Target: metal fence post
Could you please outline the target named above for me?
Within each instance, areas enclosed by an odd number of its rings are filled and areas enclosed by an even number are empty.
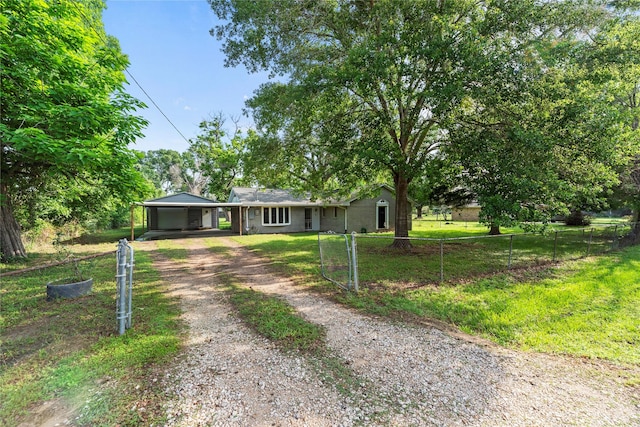
[[[125,248],[122,240],[120,240],[117,252],[117,272],[116,276],[117,286],[117,310],[116,317],[118,325],[118,331],[121,336],[125,331],[126,307],[126,301],[125,297],[126,289],[126,259]]]
[[[513,239],[514,235],[512,233],[510,236],[510,245],[509,252],[508,265],[508,269],[512,268],[511,267],[512,261],[513,243]]]
[[[612,242],[612,246],[611,248],[612,250],[616,248],[617,246],[618,234],[617,236],[618,225],[615,225],[613,237]]]
[[[351,234],[351,238],[352,250],[351,252],[353,268],[352,266],[353,278],[353,282],[354,292],[358,292],[359,283],[358,272],[357,248],[356,236],[356,232],[354,230]]]
[[[440,239],[440,281],[443,282],[444,280],[444,255],[443,250],[444,240],[442,239]]]
[[[352,280],[353,277],[352,260],[351,246],[350,244],[348,235],[345,234],[344,236],[347,255],[348,267],[348,280],[347,287],[350,291],[352,288],[353,283]]]
[[[118,248],[116,252],[117,263],[116,282],[116,312],[117,328],[120,335],[124,334],[126,330],[132,326],[132,304],[134,253],[133,249],[128,243],[126,239],[121,239],[118,244]]]
[[[132,325],[132,295],[133,287],[132,289],[133,281],[134,257],[134,251],[132,247],[127,244],[129,251],[130,256],[130,260],[127,266],[129,275],[128,276],[129,280],[128,287],[128,299],[127,310],[128,314],[127,319],[127,323],[126,327],[131,329]]]
[[[593,234],[594,228],[591,228],[588,243],[587,254],[585,255],[589,256],[590,254],[590,249],[592,241]]]

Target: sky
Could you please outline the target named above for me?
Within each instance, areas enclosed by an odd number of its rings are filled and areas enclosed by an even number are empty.
[[[149,108],[137,112],[151,123],[143,131],[145,137],[137,141],[131,148],[142,151],[165,149],[173,149],[183,153],[189,146],[186,140],[195,137],[198,132],[198,124],[211,115],[222,113],[227,119],[226,126],[229,131],[235,129],[231,118],[240,118],[240,127],[247,128],[253,125],[251,118],[242,115],[245,101],[260,85],[268,80],[266,74],[249,74],[245,67],[229,68],[224,67],[225,56],[221,51],[222,43],[208,33],[219,21],[205,0],[106,0],[107,9],[103,13],[103,20],[106,32],[119,40],[122,52],[129,57],[130,64],[128,71],[159,107],[185,138],[181,136],[154,106],[147,96],[128,75],[127,92],[144,102]]]

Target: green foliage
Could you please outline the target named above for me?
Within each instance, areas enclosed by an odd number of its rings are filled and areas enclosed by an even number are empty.
[[[226,201],[233,186],[238,184],[242,177],[243,165],[244,139],[238,126],[231,135],[224,128],[225,121],[221,113],[202,121],[199,126],[200,132],[197,137],[191,140],[188,152],[194,161],[193,168],[196,165],[206,179],[205,189],[207,194],[213,196],[220,201]]]
[[[515,80],[503,75],[475,88],[467,99],[451,118],[450,134],[452,143],[444,149],[464,166],[467,186],[475,193],[482,208],[482,221],[498,226],[526,221],[546,221],[555,214],[584,209],[597,211],[606,208],[611,191],[619,182],[619,175],[633,164],[633,159],[640,155],[640,135],[632,129],[637,120],[637,107],[633,100],[638,86],[638,15],[613,13],[603,15],[595,22],[596,15],[579,16],[575,24],[591,37],[568,33],[560,40],[541,38],[531,45],[520,59],[524,65],[520,73],[527,78]]]
[[[125,80],[123,72],[127,65],[127,59],[120,51],[117,40],[105,34],[100,16],[104,3],[98,0],[80,2],[65,0],[52,3],[34,0],[7,0],[2,3],[2,21],[0,25],[0,57],[3,73],[0,137],[2,156],[0,163],[3,216],[4,227],[2,227],[3,253],[8,250],[19,256],[24,254],[11,233],[19,235],[10,206],[24,204],[28,206],[46,205],[46,196],[39,195],[52,187],[61,193],[76,193],[62,199],[56,208],[58,216],[74,215],[74,197],[113,196],[117,204],[127,203],[144,195],[149,188],[136,168],[137,157],[127,146],[139,136],[146,122],[132,112],[144,105],[123,91]]]
[[[141,154],[139,163],[142,174],[150,181],[154,184],[157,196],[175,193],[183,191],[182,182],[178,173],[175,173],[182,168],[182,157],[178,151],[167,149],[161,149],[159,150],[151,150]]]
[[[447,131],[451,131],[450,113],[464,106],[467,101],[493,101],[505,97],[524,109],[537,109],[520,90],[543,66],[535,49],[538,45],[561,44],[582,29],[589,30],[605,13],[604,2],[484,2],[415,0],[301,2],[290,0],[274,2],[237,2],[229,0],[212,0],[211,4],[215,13],[228,23],[217,26],[215,33],[223,41],[228,65],[245,65],[249,71],[267,70],[275,75],[286,76],[286,83],[270,83],[262,86],[248,104],[263,135],[252,142],[250,153],[257,157],[267,152],[269,163],[258,170],[274,181],[287,180],[289,174],[297,185],[313,191],[340,190],[341,178],[350,183],[376,172],[388,172],[395,184],[398,210],[395,227],[396,237],[407,236],[408,186],[414,179],[423,176],[447,139]],[[531,147],[526,153],[538,153],[529,162],[540,160],[546,151],[546,141],[537,138],[536,131],[523,127],[514,130],[522,147],[532,136],[541,152]],[[507,181],[506,185],[527,185],[526,194],[534,194],[545,186],[544,180]],[[511,149],[512,163],[522,159],[522,153]],[[265,171],[271,164],[284,173]],[[495,149],[494,156],[505,158]],[[482,92],[499,88],[497,93]]]

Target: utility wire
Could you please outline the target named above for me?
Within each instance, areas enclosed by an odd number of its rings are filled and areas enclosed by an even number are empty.
[[[128,69],[125,69],[124,72],[128,75],[138,88],[142,91],[152,104],[162,115],[167,121],[176,131],[184,140],[185,142],[189,143],[189,141],[184,135],[177,127],[169,118],[149,94],[142,86]],[[85,22],[93,31],[107,46],[109,45],[108,41],[105,36],[105,34],[99,31],[93,26],[93,22],[88,19],[83,10],[78,7],[75,0],[73,0],[70,2],[73,6],[83,18]]]
[[[189,143],[189,141],[183,134],[169,118],[158,105],[141,85],[129,71],[128,69],[125,69],[125,73],[131,78],[136,85],[147,97],[154,106],[162,115],[167,121],[185,141],[185,142]]]

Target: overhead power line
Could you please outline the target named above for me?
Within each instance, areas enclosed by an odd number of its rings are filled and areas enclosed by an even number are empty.
[[[128,69],[123,70],[131,79],[140,90],[141,90],[151,103],[160,113],[174,129],[183,139],[185,142],[189,143],[189,141],[184,135],[178,128],[164,112],[151,96],[142,86]],[[108,45],[108,41],[105,36],[103,32],[97,30],[94,26],[92,21],[88,19],[83,10],[79,8],[75,1],[70,2],[85,21],[89,28],[91,28],[96,35],[102,40],[105,45]]]

